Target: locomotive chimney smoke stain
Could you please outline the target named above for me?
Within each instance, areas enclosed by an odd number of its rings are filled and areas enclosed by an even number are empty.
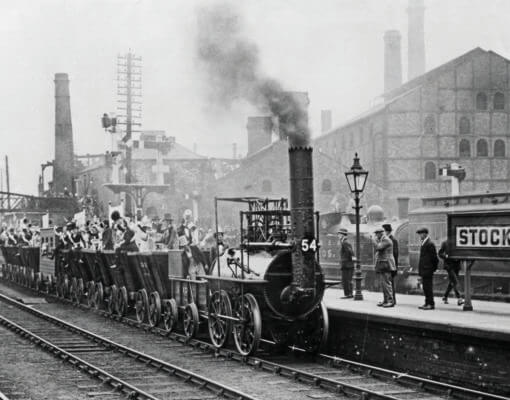
[[[287,136],[291,146],[309,146],[310,136],[306,111],[293,97],[290,93],[284,92],[281,85],[277,80],[267,76],[261,71],[258,46],[244,34],[242,17],[233,5],[223,3],[203,7],[198,10],[197,17],[198,28],[196,52],[199,69],[205,73],[208,85],[209,95],[213,102],[227,108],[234,102],[243,99],[249,102],[261,111],[265,113],[269,112],[278,118],[280,134]]]

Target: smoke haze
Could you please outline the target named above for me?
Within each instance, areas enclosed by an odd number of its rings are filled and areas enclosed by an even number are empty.
[[[246,36],[243,30],[243,22],[242,17],[235,6],[227,3],[199,7],[197,11],[198,32],[196,45],[198,66],[200,71],[206,75],[207,89],[207,95],[210,102],[228,109],[233,103],[242,99],[247,101],[253,105],[263,114],[271,114],[277,118],[280,135],[288,137],[292,145],[299,146],[305,146],[309,144],[310,135],[308,124],[306,105],[301,102],[290,92],[284,92],[280,83],[275,79],[268,77],[261,71],[258,46]]]

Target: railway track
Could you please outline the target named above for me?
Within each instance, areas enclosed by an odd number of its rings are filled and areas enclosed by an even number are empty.
[[[16,333],[82,371],[106,384],[131,399],[148,399],[152,400],[165,399],[215,399],[220,398],[253,400],[253,397],[174,365],[117,343],[22,304],[4,295],[0,295],[0,324]]]
[[[284,379],[288,382],[302,383],[310,387],[336,395],[356,396],[365,400],[370,399],[406,400],[419,398],[425,400],[451,399],[504,400],[509,398],[445,383],[430,380],[414,376],[322,354],[312,360],[308,357],[302,356],[300,349],[292,349],[297,356],[273,356],[270,351],[263,351],[256,357],[245,357],[230,349],[216,349],[209,343],[196,339],[189,340],[182,335],[173,332],[169,334],[160,328],[152,328],[147,325],[139,323],[129,318],[122,318],[110,315],[105,311],[99,309],[96,313],[134,328],[144,336],[150,331],[154,335],[150,345],[164,349],[169,343],[169,337],[181,347],[185,344],[190,357],[201,357],[202,365],[205,370],[214,369],[218,364],[218,360],[223,359],[230,362],[236,362],[244,367],[250,367],[255,370],[265,371],[282,378],[273,382],[283,383]],[[100,323],[94,329],[105,329]],[[88,306],[80,305],[82,309],[88,310]],[[320,399],[320,392],[314,395]]]

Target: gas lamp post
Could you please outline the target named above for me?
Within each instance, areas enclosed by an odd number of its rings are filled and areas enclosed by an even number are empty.
[[[355,153],[354,162],[350,170],[344,173],[346,177],[351,193],[354,193],[355,206],[354,206],[356,217],[356,265],[354,281],[355,279],[355,289],[354,300],[363,300],[363,296],[361,290],[362,274],[360,260],[360,210],[363,206],[360,206],[360,195],[364,190],[368,175],[368,171],[363,170],[358,157],[358,153]]]

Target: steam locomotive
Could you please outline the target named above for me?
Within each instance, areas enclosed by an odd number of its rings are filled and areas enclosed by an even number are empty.
[[[106,307],[113,314],[123,316],[133,310],[139,323],[147,321],[152,327],[161,323],[168,332],[181,325],[186,336],[195,337],[201,326],[206,325],[212,343],[218,347],[224,346],[232,334],[237,350],[244,355],[255,353],[263,336],[280,345],[295,345],[309,352],[318,352],[327,340],[329,327],[327,310],[322,300],[327,285],[339,282],[325,280],[319,261],[319,215],[314,211],[312,149],[289,144],[290,183],[290,209],[286,199],[234,198],[215,198],[216,222],[218,227],[218,203],[223,202],[234,202],[246,205],[249,209],[240,213],[241,242],[237,248],[223,249],[219,241],[213,249],[208,273],[189,274],[200,258],[198,249],[172,250],[165,252],[125,252],[80,250],[65,250],[55,256],[55,275],[41,272],[39,260],[28,263],[25,254],[35,250],[28,248],[1,248],[4,256],[3,276],[32,287],[55,290],[60,297],[67,297],[78,303],[86,300],[89,305],[96,308]]]

